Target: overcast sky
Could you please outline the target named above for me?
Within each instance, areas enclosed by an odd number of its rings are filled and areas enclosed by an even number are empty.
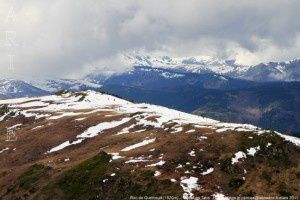
[[[17,78],[34,76],[53,77],[75,77],[83,74],[95,67],[101,69],[109,67],[113,70],[123,70],[126,66],[122,62],[120,55],[133,52],[142,52],[152,55],[164,55],[180,57],[187,56],[209,55],[224,58],[236,59],[238,63],[250,65],[265,61],[276,61],[293,59],[300,56],[300,23],[299,16],[300,0],[177,0],[141,0],[137,1],[121,0],[51,0],[47,1],[33,0],[0,0],[0,78],[11,77]],[[13,70],[9,67],[13,60]]]

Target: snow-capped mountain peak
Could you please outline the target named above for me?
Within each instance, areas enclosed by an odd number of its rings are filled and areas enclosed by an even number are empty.
[[[159,56],[155,57],[147,55],[125,55],[126,62],[132,63],[132,66],[148,66],[166,68],[174,69],[182,71],[186,71],[196,73],[209,73],[209,72],[221,74],[226,74],[234,72],[241,73],[249,68],[245,66],[237,65],[234,60],[224,60],[217,58],[209,56],[205,56],[183,57],[179,57]]]
[[[3,79],[5,80],[0,80],[0,97],[3,98],[8,98],[26,96],[34,96],[43,95],[47,94],[47,92],[43,90],[33,86],[25,82],[20,80],[8,79]]]
[[[54,92],[60,89],[66,89],[74,91],[77,91],[91,89],[98,89],[102,86],[98,82],[94,82],[87,79],[53,79],[51,80],[38,80],[30,81],[31,84],[42,89],[50,92]]]
[[[176,71],[198,73],[214,73],[222,75],[226,75],[234,78],[238,78],[250,80],[255,81],[300,81],[300,59],[294,59],[289,61],[281,62],[274,62],[260,63],[256,65],[250,66],[246,66],[238,64],[233,60],[229,60],[217,58],[209,56],[180,57],[158,56],[153,56],[137,54],[138,55],[125,55],[124,59],[133,66],[151,67],[168,69]]]
[[[258,81],[299,81],[300,79],[300,59],[294,59],[294,60],[282,62],[273,62],[261,63],[257,65],[252,66],[244,73],[240,76],[240,78],[244,78],[249,80]]]

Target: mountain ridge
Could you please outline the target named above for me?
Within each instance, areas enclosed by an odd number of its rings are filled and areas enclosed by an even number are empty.
[[[124,56],[127,63],[129,63],[133,66],[143,66],[159,68],[170,69],[177,71],[184,71],[196,73],[216,73],[222,75],[226,75],[235,78],[247,79],[248,80],[265,82],[266,81],[300,81],[300,75],[299,71],[300,65],[300,59],[294,59],[289,61],[281,62],[266,62],[248,66],[237,64],[235,60],[224,60],[207,56],[205,57],[198,56],[194,57],[172,58],[167,56],[153,57],[145,55],[131,55],[127,56]]]
[[[41,89],[30,84],[26,82],[21,80],[9,79],[4,79],[0,80],[0,98],[9,98],[18,97],[33,96],[37,96],[49,94],[49,92]]]

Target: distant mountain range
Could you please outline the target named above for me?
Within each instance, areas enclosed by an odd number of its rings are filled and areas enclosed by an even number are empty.
[[[42,89],[36,87],[30,84],[20,80],[7,79],[9,80],[0,80],[0,99],[4,99],[20,97],[35,96],[39,96],[49,94],[49,92]]]
[[[48,94],[53,93],[58,90],[63,89],[75,91],[88,90],[95,90],[100,89],[102,85],[95,83],[89,81],[85,79],[80,80],[72,79],[64,79],[42,80],[36,80],[28,81],[9,79],[0,80],[0,99],[6,99],[10,98],[23,97],[40,96]]]
[[[151,67],[134,67],[131,71],[115,75],[108,78],[103,82],[104,85],[111,84],[119,84],[127,86],[136,87],[140,87],[146,89],[157,90],[161,90],[165,89],[172,90],[172,88],[176,89],[179,87],[192,87],[208,89],[219,89],[223,90],[244,88],[259,84],[252,81],[242,80],[233,78],[226,76],[213,73],[198,73],[184,72],[174,71],[171,69],[167,69]]]
[[[300,81],[300,59],[296,59],[291,61],[285,62],[276,62],[262,63],[251,67],[246,71],[239,76],[237,77],[250,80],[257,81],[265,82],[266,81]]]
[[[49,92],[54,92],[60,89],[64,89],[77,91],[84,90],[90,90],[88,89],[94,90],[98,89],[103,85],[92,82],[87,79],[52,79],[49,80],[39,80],[29,81],[30,84],[34,86],[42,89]]]
[[[39,80],[27,82],[16,80],[1,80],[0,85],[0,98],[4,99],[13,97],[36,96],[52,93],[60,89],[75,90],[99,90],[115,94],[137,102],[144,102],[161,105],[187,112],[191,112],[224,121],[242,123],[249,123],[269,129],[300,135],[300,87],[299,76],[300,59],[287,62],[272,62],[249,67],[237,65],[234,61],[216,59],[208,57],[181,58],[139,56],[127,56],[126,58],[134,67],[129,71],[121,73],[107,74],[100,72],[94,72],[79,80],[71,79]]]
[[[195,57],[173,58],[167,56],[161,57],[155,57],[140,55],[136,56],[132,56],[128,55],[130,56],[125,56],[127,62],[134,66],[144,66],[168,69],[184,72],[203,73],[215,73],[229,76],[234,78],[238,78],[256,81],[300,81],[300,59],[297,59],[285,62],[277,62],[261,63],[257,65],[249,66],[245,66],[237,64],[234,60],[224,60],[216,58],[205,56],[207,57]]]

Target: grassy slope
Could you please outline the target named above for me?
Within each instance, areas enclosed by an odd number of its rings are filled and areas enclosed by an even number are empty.
[[[234,134],[227,134],[227,140],[222,140],[216,141],[217,138],[212,138],[208,141],[211,147],[202,154],[198,154],[195,158],[186,157],[186,152],[182,157],[178,151],[177,158],[168,161],[169,164],[162,169],[163,174],[174,170],[179,163],[185,163],[188,161],[192,164],[184,166],[183,171],[189,170],[193,170],[192,166],[200,162],[203,168],[199,171],[195,170],[195,174],[199,175],[203,169],[214,167],[215,170],[212,176],[203,176],[199,180],[200,187],[207,188],[195,194],[197,196],[205,196],[210,195],[215,192],[218,185],[222,188],[224,193],[232,196],[239,195],[245,196],[264,195],[276,196],[275,195],[287,196],[300,194],[298,187],[300,177],[299,160],[300,149],[285,141],[275,134],[267,134],[260,136],[254,134],[248,133]],[[111,157],[103,151],[99,154],[53,177],[50,177],[52,169],[42,165],[36,164],[30,167],[15,180],[13,184],[7,189],[6,198],[23,199],[30,196],[36,199],[128,199],[132,196],[159,196],[161,195],[181,197],[183,192],[178,182],[173,184],[169,179],[161,177],[154,177],[154,172],[152,169],[136,168],[125,164],[121,161],[114,161],[110,162]],[[231,165],[231,159],[236,151],[242,151],[246,152],[251,147],[255,147],[260,145],[261,149],[254,157],[249,156],[242,162],[236,165]],[[162,147],[156,150],[163,153],[168,147]],[[269,142],[272,146],[266,147]],[[111,177],[112,172],[117,174]],[[170,144],[170,148],[173,148],[173,144]],[[182,143],[182,149],[186,148]],[[242,179],[246,176],[246,180]],[[102,182],[107,179],[108,181]]]
[[[175,184],[168,180],[158,180],[153,178],[154,171],[143,171],[138,173],[137,176],[131,176],[129,171],[123,170],[117,170],[115,177],[110,176],[117,167],[117,163],[113,162],[114,163],[109,162],[111,156],[102,151],[100,154],[87,160],[75,167],[59,176],[51,183],[44,188],[36,197],[36,199],[115,199],[128,199],[132,196],[158,195],[166,195],[181,196],[181,189],[179,185]],[[110,179],[106,182],[103,182],[107,179]]]

